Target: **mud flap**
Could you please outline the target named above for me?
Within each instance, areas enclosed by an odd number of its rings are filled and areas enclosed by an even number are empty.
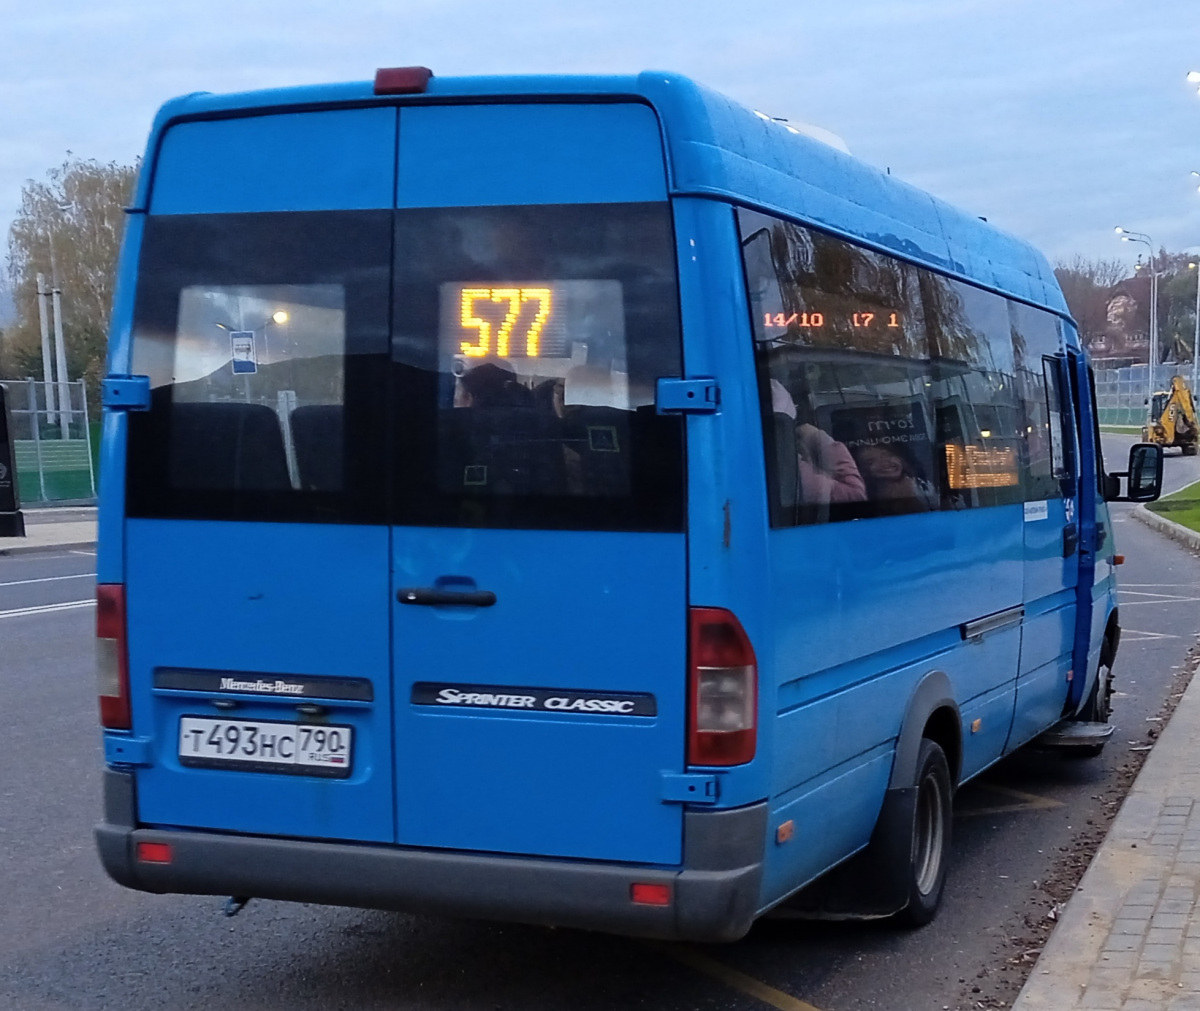
[[[886,793],[880,814],[868,845],[854,856],[797,893],[773,910],[772,915],[784,918],[809,919],[874,919],[887,917],[899,912],[907,905],[911,881],[912,840],[917,792],[915,787],[889,789]]]

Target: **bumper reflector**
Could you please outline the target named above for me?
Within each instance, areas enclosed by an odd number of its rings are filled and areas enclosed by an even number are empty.
[[[171,844],[158,842],[138,842],[136,849],[138,862],[165,864],[171,863],[172,857]]]
[[[657,906],[668,906],[671,902],[670,885],[657,883],[634,883],[631,887],[631,897],[632,903]]]

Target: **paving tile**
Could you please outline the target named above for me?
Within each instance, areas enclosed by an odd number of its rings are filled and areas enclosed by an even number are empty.
[[[1077,1005],[1080,1009],[1095,1009],[1095,1011],[1121,1011],[1124,1001],[1122,991],[1114,989],[1105,989],[1094,991],[1089,987],[1082,997]]]
[[[1117,935],[1141,935],[1146,933],[1150,926],[1150,920],[1139,918],[1137,919],[1120,919],[1114,922],[1111,933]]]
[[[1137,936],[1123,935],[1115,935],[1108,937],[1103,948],[1107,952],[1123,952],[1136,951],[1141,945],[1141,938]]]
[[[1146,949],[1156,948],[1160,946],[1169,946],[1177,953],[1181,953],[1184,936],[1182,927],[1176,928],[1166,928],[1152,926],[1146,936]],[[1144,948],[1143,957],[1146,957]]]
[[[1133,970],[1132,965],[1127,967],[1110,967],[1106,964],[1092,969],[1089,978],[1087,986],[1098,990],[1105,989],[1123,988],[1129,985],[1133,978]]]
[[[1173,928],[1182,930],[1188,926],[1189,918],[1186,913],[1178,913],[1174,912],[1160,911],[1155,914],[1151,921],[1151,926],[1159,928]]]
[[[1181,959],[1182,955],[1181,947],[1168,943],[1143,944],[1140,957],[1140,963],[1173,963]]]

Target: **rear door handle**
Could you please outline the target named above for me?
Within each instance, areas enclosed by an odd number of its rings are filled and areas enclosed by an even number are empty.
[[[1063,557],[1067,558],[1076,553],[1079,541],[1078,530],[1077,524],[1071,523],[1063,527]]]
[[[483,590],[450,590],[426,587],[427,588],[402,588],[397,590],[396,599],[403,604],[429,606],[450,605],[484,607],[495,605],[497,599],[495,592]]]

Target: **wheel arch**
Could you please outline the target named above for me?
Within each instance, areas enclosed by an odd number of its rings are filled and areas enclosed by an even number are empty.
[[[1102,640],[1100,658],[1101,663],[1106,663],[1111,666],[1116,656],[1120,641],[1121,633],[1121,627],[1119,621],[1119,608],[1114,606],[1108,616]]]
[[[898,738],[889,789],[908,787],[914,785],[922,738],[929,738],[941,747],[949,765],[953,784],[957,785],[961,774],[962,752],[962,733],[961,714],[948,676],[942,670],[932,670],[925,675],[915,689],[906,708]]]

